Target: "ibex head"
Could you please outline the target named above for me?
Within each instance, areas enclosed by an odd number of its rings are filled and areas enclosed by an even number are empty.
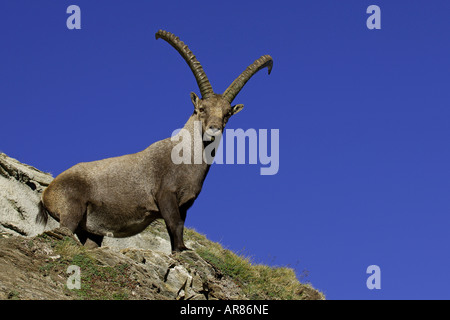
[[[160,30],[155,34],[156,39],[161,38],[165,40],[177,50],[187,63],[195,76],[202,97],[200,98],[193,92],[191,92],[191,99],[194,106],[194,112],[202,123],[202,130],[210,137],[215,137],[221,133],[230,117],[242,110],[244,104],[231,105],[234,99],[250,78],[257,72],[267,66],[269,75],[273,65],[272,57],[268,55],[262,56],[244,70],[232,83],[223,94],[215,94],[211,85],[201,65],[189,48],[177,37],[169,32]]]

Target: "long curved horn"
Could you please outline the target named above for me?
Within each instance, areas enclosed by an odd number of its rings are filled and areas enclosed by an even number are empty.
[[[177,37],[173,34],[169,32],[163,30],[159,30],[155,35],[156,40],[157,39],[161,38],[168,42],[170,45],[176,49],[188,64],[196,79],[202,98],[207,98],[213,95],[214,93],[211,85],[201,65],[189,48]]]
[[[250,78],[256,73],[265,67],[269,68],[268,69],[268,74],[270,74],[272,69],[273,63],[273,58],[269,55],[262,56],[244,70],[232,83],[225,91],[222,96],[231,104],[234,99]]]

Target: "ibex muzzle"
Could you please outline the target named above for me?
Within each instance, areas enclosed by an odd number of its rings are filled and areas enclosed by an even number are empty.
[[[46,222],[48,214],[59,221],[61,227],[65,227],[76,233],[81,242],[90,247],[100,246],[104,236],[125,237],[134,235],[142,231],[154,220],[160,218],[164,219],[171,241],[172,251],[181,251],[187,249],[183,241],[183,230],[187,211],[192,205],[199,194],[210,167],[210,162],[174,164],[171,159],[171,151],[177,143],[168,138],[154,143],[141,152],[87,163],[79,163],[57,176],[43,193],[37,222]],[[214,93],[211,85],[202,67],[188,47],[177,37],[169,32],[160,30],[156,34],[156,39],[162,38],[175,48],[188,64],[196,79],[202,98],[198,97],[195,93],[191,93],[191,99],[195,110],[183,127],[194,137],[197,126],[195,122],[201,122],[203,132],[211,140],[223,131],[229,118],[244,108],[242,104],[231,105],[232,101],[250,78],[262,68],[267,67],[270,73],[273,64],[271,56],[265,55],[258,59],[236,78],[223,94]],[[202,148],[209,142],[207,138]]]

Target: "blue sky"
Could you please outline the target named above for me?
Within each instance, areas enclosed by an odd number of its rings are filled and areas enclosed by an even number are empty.
[[[254,59],[269,53],[274,59],[273,73],[260,72],[250,80],[233,102],[245,104],[244,110],[229,121],[227,129],[280,129],[280,171],[274,176],[260,176],[260,164],[213,165],[198,199],[188,213],[186,224],[231,249],[252,256],[255,262],[294,267],[299,276],[305,268],[309,273],[307,279],[330,299],[450,299],[450,217],[450,151],[449,147],[450,129],[450,24],[448,18],[450,2],[441,0],[427,1],[333,0],[313,1],[90,1],[9,0],[0,2],[0,150],[14,158],[56,175],[75,164],[140,151],[155,141],[168,137],[174,129],[182,127],[193,110],[189,95],[191,91],[199,92],[192,74],[177,52],[162,40],[155,41],[154,34],[160,28],[177,34],[191,49],[202,64],[215,90],[221,93]],[[81,30],[68,30],[66,9],[71,3],[81,7]],[[381,30],[368,30],[366,8],[372,4],[381,7]],[[381,268],[381,290],[368,290],[366,268],[374,264]]]

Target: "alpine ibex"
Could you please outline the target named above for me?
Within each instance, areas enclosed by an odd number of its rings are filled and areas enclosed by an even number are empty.
[[[170,137],[152,144],[141,152],[97,161],[77,164],[57,176],[44,191],[39,205],[40,209],[36,222],[46,224],[49,214],[60,222],[60,226],[71,230],[85,246],[92,247],[100,246],[104,236],[119,237],[126,237],[134,235],[142,231],[154,220],[160,218],[164,219],[171,241],[172,251],[182,251],[187,249],[183,240],[183,231],[187,210],[191,207],[201,190],[203,182],[211,165],[204,161],[200,164],[174,164],[171,158],[171,152],[175,144]],[[211,137],[222,132],[229,118],[244,108],[242,104],[231,106],[232,101],[251,77],[266,66],[270,75],[273,63],[269,55],[262,56],[244,70],[221,95],[214,93],[211,85],[201,65],[191,51],[178,37],[166,31],[159,30],[155,36],[163,39],[176,49],[187,63],[194,75],[201,93],[201,99],[194,93],[189,94],[195,109],[183,128],[193,136],[200,126],[193,123],[200,120],[202,132],[209,132]],[[204,141],[203,149],[209,142]]]

